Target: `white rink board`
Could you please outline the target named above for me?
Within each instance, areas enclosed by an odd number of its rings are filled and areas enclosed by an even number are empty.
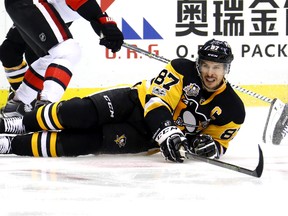
[[[126,39],[126,43],[135,44],[146,51],[150,45],[156,45],[152,51],[171,60],[179,56],[186,56],[183,46],[187,48],[187,58],[196,57],[198,46],[210,39],[214,38],[228,41],[232,46],[235,57],[229,79],[235,85],[264,84],[288,84],[288,74],[286,70],[288,63],[287,58],[288,54],[287,37],[287,22],[285,0],[273,1],[265,1],[240,0],[226,1],[222,0],[214,1],[187,1],[186,7],[194,9],[196,16],[188,16],[183,8],[176,6],[184,1],[178,0],[137,1],[123,0],[102,0],[102,5],[108,5],[107,12],[115,19],[123,33],[127,36],[127,28],[123,29],[124,25],[128,24],[138,35],[140,39]],[[150,78],[159,72],[164,65],[163,63],[146,57],[127,53],[126,47],[117,53],[115,58],[110,59],[112,54],[107,55],[104,47],[98,45],[99,39],[90,26],[85,20],[81,19],[74,22],[71,28],[74,37],[80,44],[82,48],[82,57],[75,72],[69,87],[75,88],[88,87],[101,87],[124,83],[132,84],[142,79]],[[230,21],[231,14],[235,15],[235,20],[244,23],[241,27],[244,35],[236,36],[236,30],[230,35],[224,35],[224,23]],[[207,33],[207,36],[201,36],[193,32],[184,36],[176,36],[176,32],[183,31],[177,25],[189,23],[206,26],[197,29]],[[1,0],[0,11],[1,20],[0,40],[4,40],[5,35],[11,25],[11,21],[4,10],[4,4]],[[163,39],[153,39],[147,26],[143,26],[146,21]],[[0,88],[6,88],[8,84],[3,72],[0,72]],[[278,34],[270,36],[266,35],[251,36],[257,27],[263,32]],[[204,22],[201,16],[204,11],[204,6],[198,2],[206,3],[207,20]],[[218,4],[223,17],[216,18],[215,13]],[[149,35],[152,39],[144,38],[145,33]],[[268,19],[264,22],[263,14],[267,15]],[[183,21],[177,20],[181,16]],[[230,26],[235,27],[236,22]],[[202,8],[201,13],[197,10]],[[176,54],[179,47],[180,51]]]

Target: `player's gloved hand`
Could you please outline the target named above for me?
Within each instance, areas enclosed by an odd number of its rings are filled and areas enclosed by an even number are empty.
[[[190,151],[195,154],[206,157],[214,159],[216,158],[217,160],[219,157],[219,151],[215,142],[211,136],[210,135],[202,134],[197,134],[191,141],[191,143],[189,143],[188,151]]]
[[[166,126],[168,127],[164,127],[159,133],[158,132],[154,139],[160,145],[160,149],[162,154],[164,158],[174,162],[178,162],[182,163],[184,158],[185,157],[181,155],[179,150],[181,146],[187,145],[187,140],[180,129],[175,126]]]
[[[94,30],[100,37],[100,45],[103,45],[114,53],[120,50],[123,43],[124,38],[123,34],[119,29],[115,21],[105,13],[99,17],[97,21],[91,21],[91,25]]]

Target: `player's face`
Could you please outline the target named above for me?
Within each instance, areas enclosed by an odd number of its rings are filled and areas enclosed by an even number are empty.
[[[214,62],[210,61],[202,60],[200,65],[200,69],[202,80],[205,86],[208,90],[215,90],[221,85],[224,78],[225,72],[225,67],[223,63]]]

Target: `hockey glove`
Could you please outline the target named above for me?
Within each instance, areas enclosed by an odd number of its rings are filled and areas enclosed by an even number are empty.
[[[116,22],[110,17],[109,18],[105,12],[101,17],[98,18],[98,21],[92,21],[90,22],[92,27],[96,33],[100,36],[100,45],[104,45],[107,49],[109,49],[114,53],[119,51],[120,50],[123,43],[124,37],[122,33],[117,26]]]
[[[178,162],[182,163],[184,158],[180,153],[180,150],[179,152],[181,146],[187,145],[187,140],[180,129],[175,126],[167,126],[162,129],[156,136],[154,136],[155,141],[160,145],[160,149],[163,157],[167,160],[167,159],[174,162]]]
[[[188,151],[190,151],[195,154],[213,159],[215,158],[218,159],[219,157],[219,151],[215,142],[211,136],[210,135],[202,134],[198,134],[200,135],[196,135],[191,141]]]

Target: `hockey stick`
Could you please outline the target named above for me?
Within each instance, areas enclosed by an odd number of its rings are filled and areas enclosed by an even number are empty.
[[[191,158],[211,164],[228,169],[238,172],[246,174],[251,176],[260,178],[262,174],[264,166],[264,163],[263,154],[259,144],[258,143],[259,155],[259,161],[257,166],[255,170],[251,170],[235,165],[221,161],[200,156],[192,153],[186,152],[186,156],[189,160]]]
[[[158,55],[152,53],[137,47],[133,45],[127,44],[125,41],[122,46],[128,49],[130,49],[146,56],[150,58],[151,58],[155,59],[164,63],[167,63],[171,61],[167,59],[162,56],[158,56]],[[249,95],[256,98],[261,100],[263,101],[272,104],[270,103],[274,100],[262,95],[255,93],[249,90],[247,90],[239,86],[232,84],[231,85],[232,87],[237,90],[241,92]]]

